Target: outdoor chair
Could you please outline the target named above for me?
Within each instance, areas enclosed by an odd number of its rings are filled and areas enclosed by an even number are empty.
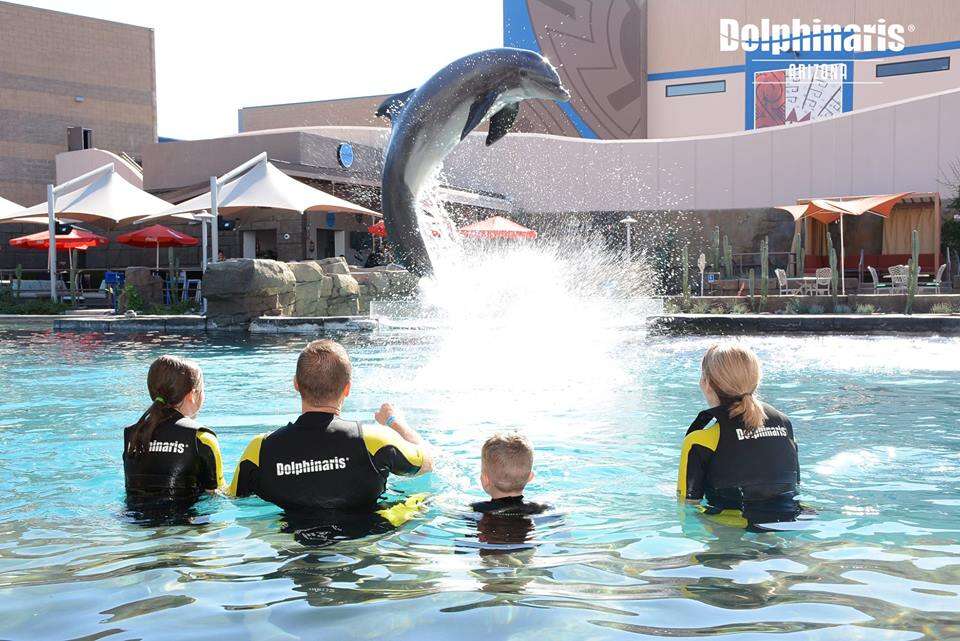
[[[831,286],[832,272],[831,268],[826,267],[816,269],[815,274],[815,295],[829,295]]]
[[[882,291],[889,291],[892,286],[890,283],[882,283],[876,270],[873,266],[868,266],[867,268],[871,276],[874,291],[873,294],[878,294]]]
[[[777,268],[775,272],[779,287],[779,295],[794,295],[799,292],[799,288],[790,288],[788,279],[785,270]]]
[[[888,269],[891,279],[891,286],[892,292],[901,294],[906,293],[909,277],[909,265],[894,265]]]
[[[944,263],[939,267],[933,280],[920,284],[920,289],[933,289],[936,294],[940,294],[943,281],[943,275],[947,265]]]

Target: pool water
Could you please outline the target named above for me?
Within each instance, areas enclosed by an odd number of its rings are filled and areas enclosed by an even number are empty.
[[[120,430],[137,419],[147,403],[144,378],[151,359],[163,352],[190,356],[202,363],[208,399],[199,419],[218,433],[229,474],[249,437],[293,420],[299,408],[290,380],[302,338],[111,336],[0,331],[0,639],[501,639],[691,639],[716,634],[726,639],[960,639],[960,340],[910,337],[761,337],[741,339],[756,350],[767,366],[762,396],[793,418],[800,449],[804,502],[818,513],[795,531],[757,534],[718,524],[675,502],[678,450],[686,427],[703,405],[697,385],[699,359],[710,338],[653,338],[629,328],[599,341],[586,331],[543,340],[452,332],[394,327],[369,336],[341,336],[354,361],[354,386],[344,411],[347,417],[369,419],[382,401],[394,402],[441,452],[435,474],[390,483],[390,499],[429,493],[426,511],[396,530],[318,546],[284,530],[279,510],[257,499],[204,498],[186,523],[141,522],[125,513]],[[536,444],[536,477],[526,496],[556,505],[554,513],[533,523],[528,546],[505,548],[483,544],[464,506],[482,497],[478,476],[480,444],[490,433],[520,429]]]

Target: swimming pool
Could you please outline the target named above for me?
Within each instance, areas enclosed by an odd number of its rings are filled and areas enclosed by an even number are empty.
[[[124,513],[120,431],[145,409],[145,370],[153,357],[166,351],[199,359],[207,380],[207,404],[199,418],[218,432],[229,472],[250,436],[292,420],[298,407],[290,381],[302,338],[114,336],[0,331],[0,639],[178,639],[220,637],[234,639],[500,639],[698,638],[715,632],[729,639],[887,639],[960,638],[960,340],[928,338],[745,337],[766,363],[763,396],[792,416],[799,441],[805,502],[820,512],[803,531],[756,535],[715,524],[676,504],[674,493],[678,448],[686,426],[702,405],[697,386],[699,358],[710,339],[651,338],[631,329],[598,344],[587,330],[558,342],[507,338],[503,345],[468,333],[387,328],[371,336],[343,336],[354,361],[355,381],[344,415],[366,419],[385,399],[396,403],[443,453],[435,474],[392,483],[393,497],[426,491],[431,497],[425,514],[397,530],[323,547],[306,546],[282,530],[276,509],[256,499],[204,498],[191,524],[139,524]],[[537,523],[530,548],[496,553],[479,548],[475,525],[463,517],[465,504],[482,496],[477,478],[479,445],[493,430],[523,429],[537,446],[536,478],[527,495],[556,504],[556,516]]]

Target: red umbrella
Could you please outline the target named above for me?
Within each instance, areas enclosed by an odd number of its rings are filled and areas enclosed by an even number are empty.
[[[537,231],[527,228],[501,216],[494,216],[466,226],[459,230],[462,235],[472,238],[481,238],[485,239],[504,238],[516,239],[521,238],[532,239],[537,237]]]
[[[176,231],[162,225],[153,225],[142,229],[121,235],[117,238],[117,242],[137,247],[156,247],[157,257],[157,269],[159,269],[159,247],[181,247],[198,245],[199,241],[193,237]]]
[[[367,227],[367,231],[374,236],[383,237],[387,237],[386,227],[385,229],[385,224],[382,220]]]
[[[69,233],[55,235],[55,245],[58,250],[71,249],[83,250],[108,244],[108,239],[83,229],[73,228]],[[49,231],[43,231],[31,235],[15,238],[9,241],[11,246],[20,248],[49,250]]]

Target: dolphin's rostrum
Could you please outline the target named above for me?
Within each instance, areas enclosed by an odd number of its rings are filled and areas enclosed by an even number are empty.
[[[385,154],[382,178],[382,210],[388,235],[396,260],[418,275],[429,275],[434,270],[419,227],[416,206],[421,188],[441,164],[446,156],[463,138],[488,117],[490,122],[485,144],[490,145],[506,135],[517,117],[520,101],[527,99],[548,99],[564,101],[570,99],[555,68],[541,55],[533,51],[511,48],[497,48],[474,53],[453,62],[439,71],[420,87],[388,98],[377,111],[377,115],[389,118],[392,124],[392,135]]]

